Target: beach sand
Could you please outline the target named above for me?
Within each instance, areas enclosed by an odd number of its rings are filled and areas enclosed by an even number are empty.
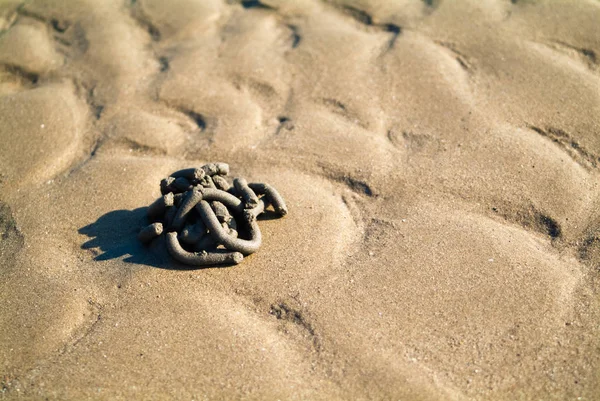
[[[232,0],[32,0],[27,2],[2,0],[0,10],[0,399],[221,399],[600,400],[600,5],[599,1],[445,0],[269,0],[237,2]],[[169,258],[161,239],[144,248],[135,237],[145,222],[145,208],[160,194],[159,181],[173,171],[215,161],[229,162],[232,175],[274,185],[285,198],[290,212],[285,218],[261,221],[263,246],[234,268],[187,269]]]

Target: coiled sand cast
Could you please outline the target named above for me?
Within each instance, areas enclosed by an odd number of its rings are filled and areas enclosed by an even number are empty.
[[[235,178],[232,186],[225,178],[230,171],[227,163],[211,163],[198,168],[193,168],[176,171],[160,183],[162,196],[148,207],[148,217],[151,223],[140,231],[138,238],[144,243],[148,243],[164,233],[168,251],[173,258],[179,262],[194,266],[204,266],[240,263],[244,257],[257,251],[263,241],[257,221],[258,216],[271,205],[277,215],[283,216],[287,215],[287,208],[281,195],[270,185],[261,183],[248,183],[244,178]]]

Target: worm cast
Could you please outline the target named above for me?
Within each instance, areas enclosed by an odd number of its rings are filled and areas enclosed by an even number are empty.
[[[162,234],[163,230],[163,225],[159,222],[148,225],[140,231],[138,235],[138,239],[143,243],[148,243],[154,239]]]
[[[168,193],[159,198],[148,207],[147,214],[151,221],[159,218],[163,216],[167,208],[174,205],[174,196],[172,193]]]
[[[206,233],[206,228],[201,219],[193,225],[187,224],[179,235],[179,239],[187,244],[192,245],[197,243]]]
[[[187,192],[179,207],[178,211],[173,220],[172,224],[172,228],[177,231],[182,229],[185,223],[185,220],[188,214],[196,205],[203,197],[201,192],[194,190]]]
[[[213,175],[212,179],[217,189],[219,189],[224,191],[228,191],[231,186],[227,181],[226,179],[219,175]]]
[[[190,190],[192,187],[190,181],[183,177],[178,177],[180,178],[176,178],[172,185],[172,187],[173,187],[180,192],[184,192]]]
[[[251,209],[255,208],[258,204],[258,198],[256,194],[248,185],[247,181],[242,178],[235,178],[233,181],[233,185],[244,201],[244,205],[245,209]]]
[[[184,199],[185,195],[184,193],[179,193],[177,194],[173,194],[174,200],[174,205],[177,207],[179,207],[181,203],[182,200]]]
[[[186,169],[179,170],[171,174],[171,177],[178,178],[182,177],[186,179],[191,182],[196,183],[203,179],[205,175],[205,171],[203,169],[195,168],[190,168]]]
[[[200,239],[194,246],[195,251],[199,252],[202,251],[206,251],[213,250],[217,248],[219,244],[218,243],[213,236],[209,233],[204,234]]]
[[[207,175],[200,181],[200,185],[205,188],[212,188],[216,189],[213,179],[211,176]]]
[[[287,214],[288,210],[283,197],[279,194],[277,190],[268,184],[256,183],[250,183],[248,186],[258,194],[264,194],[267,198],[268,201],[279,215],[284,216]]]
[[[199,213],[204,223],[215,240],[220,244],[224,245],[227,249],[240,252],[245,255],[251,254],[257,251],[261,244],[262,238],[260,230],[253,214],[244,212],[244,219],[247,223],[251,239],[247,240],[232,237],[228,231],[224,230],[210,206],[205,200],[201,200],[196,206],[196,209]]]
[[[166,212],[164,218],[164,229],[167,231],[174,231],[174,229],[172,226],[173,222],[178,211],[178,207],[172,206],[174,207],[169,207]]]
[[[235,238],[239,237],[238,236],[238,233],[236,229],[228,225],[225,227],[224,227],[229,234],[231,236]],[[223,224],[225,224],[224,222]]]
[[[229,212],[226,206],[222,203],[218,201],[213,201],[210,203],[212,208],[220,222],[229,223],[230,220],[231,222],[232,217]]]
[[[174,259],[184,264],[195,266],[220,265],[223,264],[239,264],[243,259],[243,255],[238,252],[202,252],[192,253],[184,250],[178,241],[176,232],[169,232],[167,235],[167,247],[168,251]]]
[[[202,199],[208,201],[216,201],[220,202],[235,213],[241,214],[244,209],[242,202],[240,199],[230,193],[215,189],[209,188],[201,189],[202,195]]]
[[[248,183],[244,178],[235,178],[232,185],[224,178],[229,172],[229,165],[225,163],[208,163],[199,168],[191,168],[179,170],[162,180],[160,186],[162,197],[157,199],[148,207],[147,214],[152,224],[143,228],[138,235],[139,240],[145,244],[150,242],[161,234],[165,234],[168,251],[175,260],[193,266],[203,266],[240,263],[245,256],[258,251],[263,238],[256,218],[271,204],[280,216],[286,215],[288,210],[284,200],[278,192],[268,184],[256,183]],[[197,252],[189,252],[190,248]]]
[[[229,165],[226,163],[216,162],[218,163],[208,163],[201,167],[204,171],[206,175],[212,176],[217,175],[228,175],[229,173]]]
[[[176,179],[172,177],[168,177],[166,178],[161,180],[160,186],[161,192],[164,195],[170,192],[173,192],[173,186],[172,186],[175,180]]]
[[[255,218],[259,215],[263,213],[264,211],[268,206],[268,202],[264,197],[259,199],[258,204],[255,208],[251,209],[247,209],[246,212],[248,212],[252,214]]]
[[[230,236],[232,236],[235,238],[239,237],[238,236],[237,225],[236,220],[232,218],[228,223],[222,223],[222,228],[223,226],[224,230],[228,232]]]
[[[237,233],[237,224],[236,220],[232,218],[229,222],[228,224],[230,228],[231,229],[235,230]]]

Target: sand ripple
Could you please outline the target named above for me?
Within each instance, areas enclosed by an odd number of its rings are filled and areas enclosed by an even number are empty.
[[[0,392],[7,397],[72,399],[91,398],[412,399],[593,399],[600,391],[598,268],[600,261],[599,167],[600,161],[598,60],[600,7],[593,2],[484,1],[201,1],[31,1],[23,5],[9,0],[0,5],[0,343]],[[231,269],[177,270],[158,243],[145,249],[135,238],[147,206],[159,193],[157,184],[169,171],[217,160],[229,162],[233,175],[273,184],[285,197],[291,212],[285,219],[262,222],[264,248],[239,266]]]

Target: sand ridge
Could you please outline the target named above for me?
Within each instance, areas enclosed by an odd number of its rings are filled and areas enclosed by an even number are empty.
[[[598,264],[600,129],[598,3],[591,1],[423,1],[309,0],[295,1],[149,0],[69,1],[34,0],[0,3],[0,376],[0,398],[99,399],[529,399],[595,399],[600,391]],[[234,268],[190,270],[169,260],[162,242],[144,248],[136,239],[147,206],[160,194],[158,182],[173,170],[222,160],[231,164],[231,175],[273,184],[285,198],[291,212],[284,219],[262,221],[262,250]]]

